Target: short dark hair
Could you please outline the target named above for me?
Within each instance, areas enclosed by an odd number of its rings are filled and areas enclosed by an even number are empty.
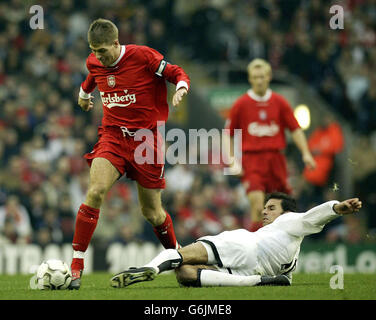
[[[295,199],[291,196],[282,192],[274,192],[267,194],[265,198],[265,203],[266,203],[271,199],[277,199],[282,200],[281,202],[281,206],[284,212],[297,212],[297,204]]]
[[[106,45],[111,45],[114,41],[118,39],[118,29],[112,21],[105,19],[100,18],[93,21],[90,26],[88,32],[88,41],[91,45],[95,46]]]

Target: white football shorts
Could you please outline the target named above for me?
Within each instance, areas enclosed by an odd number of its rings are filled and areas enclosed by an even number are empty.
[[[257,257],[257,247],[256,240],[253,234],[244,229],[237,229],[239,230],[225,231],[215,236],[205,236],[198,239],[204,246],[208,252],[209,259],[208,264],[214,264],[222,272],[240,275],[254,275],[259,273],[256,270],[258,264]]]

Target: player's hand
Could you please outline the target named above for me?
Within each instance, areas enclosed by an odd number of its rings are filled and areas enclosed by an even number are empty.
[[[229,171],[231,175],[234,175],[239,177],[243,176],[244,172],[242,166],[239,162],[234,159],[234,160],[229,166]]]
[[[84,99],[80,97],[78,99],[78,104],[84,111],[88,111],[93,108],[93,100],[92,102],[93,97],[91,95],[88,99]]]
[[[362,206],[362,202],[358,199],[360,198],[353,198],[341,202],[333,206],[333,210],[338,214],[343,215],[351,214],[359,211]]]
[[[176,91],[173,97],[172,102],[174,107],[177,107],[178,105],[182,100],[184,96],[188,93],[187,89],[183,87]]]
[[[312,155],[313,154],[306,152],[308,153],[303,154],[302,159],[306,167],[307,165],[308,169],[310,169],[312,170],[316,168],[316,163]]]

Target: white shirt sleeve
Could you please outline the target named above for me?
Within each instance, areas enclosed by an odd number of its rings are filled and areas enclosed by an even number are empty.
[[[322,231],[323,227],[328,223],[334,219],[340,216],[334,212],[333,207],[336,204],[340,202],[335,200],[326,202],[307,211],[308,212],[300,213],[292,212],[286,213],[277,218],[274,222],[278,224],[275,226],[281,229],[294,236],[302,237]]]
[[[189,88],[188,89],[188,85],[186,81],[181,80],[181,81],[178,82],[176,86],[176,91],[177,91],[181,88],[183,87],[186,88],[187,92]]]
[[[88,99],[92,96],[91,95],[90,93],[86,93],[82,88],[82,87],[81,85],[79,93],[79,97],[82,99]]]

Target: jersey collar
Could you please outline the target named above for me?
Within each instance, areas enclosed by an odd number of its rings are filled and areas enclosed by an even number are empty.
[[[126,50],[125,45],[121,45],[121,51],[119,56],[115,62],[114,62],[110,65],[109,66],[109,67],[113,67],[117,65],[124,55]]]
[[[269,100],[272,94],[272,91],[269,87],[266,92],[264,96],[260,96],[258,95],[251,89],[248,90],[247,93],[253,100],[260,102],[265,102]]]

